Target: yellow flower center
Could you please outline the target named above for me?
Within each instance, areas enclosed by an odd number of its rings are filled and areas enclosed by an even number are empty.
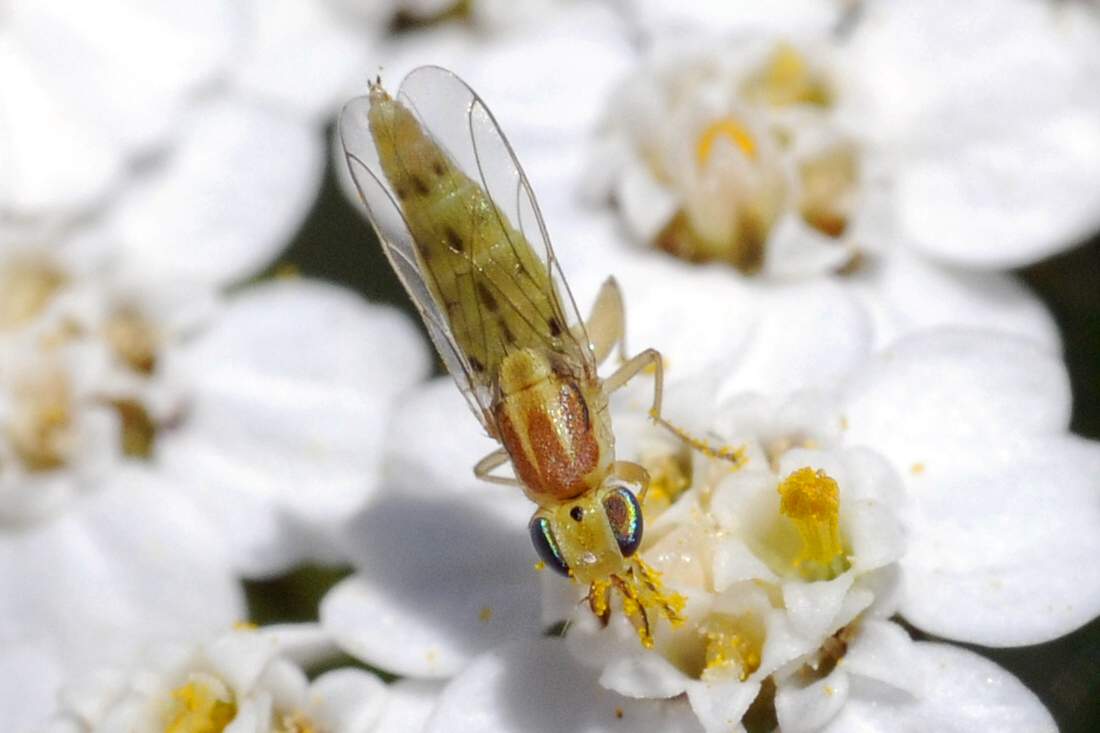
[[[722,614],[709,617],[700,628],[705,640],[705,663],[701,678],[721,678],[735,673],[742,682],[759,668],[765,635],[765,630],[762,620],[750,615],[732,616]]]
[[[36,316],[46,307],[53,296],[65,283],[64,275],[44,261],[28,258],[11,261],[0,269],[0,331],[9,330],[25,324]]]
[[[802,550],[793,562],[795,566],[807,580],[823,580],[832,579],[847,569],[848,563],[843,550],[838,526],[839,520],[839,490],[837,482],[821,470],[805,467],[795,471],[780,483],[778,489],[781,499],[779,512],[794,523],[802,542]]]
[[[172,694],[172,701],[164,733],[221,733],[235,717],[237,711],[236,704],[230,691],[216,679],[203,677],[195,679],[174,690]]]
[[[712,154],[715,143],[720,139],[724,139],[740,150],[751,160],[755,160],[757,155],[757,145],[752,135],[745,127],[732,117],[724,117],[713,122],[702,132],[697,140],[695,149],[697,163],[701,168],[707,165]]]
[[[825,80],[813,69],[802,54],[790,44],[780,43],[764,67],[746,81],[741,93],[754,101],[778,107],[796,104],[827,106],[832,102],[832,95]]]

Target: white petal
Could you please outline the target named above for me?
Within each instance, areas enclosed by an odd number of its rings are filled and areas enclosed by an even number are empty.
[[[865,124],[869,130],[883,131],[907,152],[897,184],[902,228],[922,249],[948,260],[976,266],[1003,267],[1030,262],[1074,243],[1096,225],[1100,185],[1100,100],[1095,85],[1096,44],[1076,43],[1079,25],[1097,25],[1082,14],[1064,18],[1056,4],[1011,0],[985,0],[967,3],[909,1],[870,4],[851,42],[855,65],[862,70],[868,98],[878,107]]]
[[[1014,276],[1008,274],[967,270],[931,261],[902,247],[894,247],[889,254],[870,264],[850,281],[864,297],[876,320],[875,336],[877,345],[885,346],[902,336],[918,329],[944,325],[986,328],[1032,339],[1048,347],[1051,353],[1060,353],[1060,337],[1050,314],[1039,298]]]
[[[1008,733],[1053,733],[1058,730],[1053,720],[1036,696],[1007,671],[974,653],[944,644],[920,642],[914,645],[907,664],[919,667],[924,686],[919,690],[916,702],[893,700],[889,698],[852,694],[842,712],[826,730],[830,733],[848,733],[852,731],[897,731],[905,733],[933,729],[950,733],[969,733],[978,729]]]
[[[517,733],[567,732],[584,733],[619,729],[644,732],[674,733],[700,730],[699,723],[684,701],[633,700],[605,690],[598,684],[593,674],[576,663],[558,639],[541,639],[502,647],[477,659],[445,688],[438,705],[425,729],[429,733],[459,733],[495,730]]]
[[[925,685],[920,666],[911,663],[914,652],[914,643],[904,629],[894,623],[871,619],[863,619],[855,626],[856,634],[848,643],[847,649],[839,663],[848,674],[856,678],[855,686],[859,689],[867,692],[876,689],[867,685],[869,681],[881,686],[883,690],[890,688],[914,695]]]
[[[844,410],[849,444],[865,444],[888,457],[901,472],[935,458],[933,454],[939,447],[1015,433],[1048,433],[1064,430],[1068,424],[1070,404],[1068,380],[1063,364],[1043,349],[1019,339],[986,332],[958,329],[938,329],[907,337],[869,361],[867,366],[855,373],[846,384],[847,405]]]
[[[305,120],[241,100],[220,99],[197,109],[186,135],[168,158],[136,182],[114,211],[104,236],[116,238],[126,253],[126,265],[142,276],[170,281],[228,284],[258,272],[288,244],[316,195],[324,162],[323,141]]]
[[[813,640],[821,640],[832,631],[833,621],[840,609],[844,599],[852,585],[854,574],[847,571],[833,580],[809,583],[803,582],[792,582],[784,583],[782,588],[783,602],[795,631],[806,638]]]
[[[674,216],[681,204],[671,190],[657,182],[647,167],[637,157],[631,157],[624,165],[620,172],[615,191],[615,198],[626,224],[630,229],[630,234],[638,241],[647,244],[655,240],[660,232]]]
[[[328,3],[314,0],[280,0],[276,2],[251,0],[249,10],[253,31],[243,62],[237,71],[236,81],[247,90],[287,105],[291,108],[319,118],[331,113],[342,96],[346,96],[353,82],[362,82],[368,70],[370,45],[365,34]]]
[[[735,678],[715,682],[699,681],[692,684],[688,689],[687,696],[693,710],[708,733],[726,733],[743,730],[740,721],[760,691],[760,683],[756,681],[742,682]]]
[[[165,368],[178,372],[190,385],[192,399],[181,427],[167,435],[158,448],[158,457],[209,506],[214,518],[225,511],[258,509],[256,528],[226,527],[240,539],[268,543],[264,538],[278,539],[278,515],[266,516],[274,507],[299,522],[325,524],[349,517],[378,482],[386,421],[395,395],[427,372],[426,352],[410,320],[392,309],[370,305],[349,291],[317,282],[298,280],[272,282],[250,288],[232,301],[219,320]]]
[[[19,733],[39,729],[44,720],[55,711],[57,704],[57,694],[64,678],[62,668],[45,647],[22,641],[8,639],[3,641],[0,650],[0,679],[3,683],[0,687],[0,714],[7,729]]]
[[[461,496],[446,490],[434,491],[435,479],[407,471],[400,484],[379,494],[348,530],[348,548],[358,572],[333,588],[321,601],[320,620],[345,650],[377,667],[403,675],[422,677],[442,677],[454,674],[472,657],[504,640],[536,635],[542,630],[539,608],[539,583],[526,526],[532,508],[517,492],[489,499],[477,495]]]
[[[793,685],[780,685],[775,696],[775,706],[780,729],[787,733],[807,733],[819,730],[837,715],[848,700],[849,678],[846,672],[838,668],[824,678],[804,687],[797,687]]]
[[[336,733],[367,733],[374,730],[387,703],[386,686],[375,676],[363,670],[347,668],[330,671],[317,678],[310,687],[309,694],[310,704],[309,717],[324,730]]]
[[[1100,486],[1100,445],[1071,436],[999,443],[981,451],[969,446],[930,459],[925,473],[911,479],[914,506],[908,552],[902,560],[904,586],[900,612],[915,625],[940,636],[996,646],[1012,646],[1047,641],[1067,633],[1100,614],[1100,575],[1095,570],[1095,559],[1100,553],[1100,504],[1095,500]]]
[[[100,137],[129,153],[149,146],[181,123],[178,116],[188,94],[214,74],[225,61],[239,18],[233,8],[215,0],[201,0],[183,5],[163,1],[107,0],[92,6],[67,0],[39,0],[14,3],[5,24],[10,22],[24,52],[29,55],[52,93],[64,101],[72,116]]]
[[[670,31],[726,33],[736,32],[793,34],[801,32],[823,32],[829,29],[838,17],[839,6],[807,0],[777,0],[767,3],[759,3],[743,0],[696,0],[690,3],[671,3],[660,0],[631,0],[626,7],[630,17],[642,28],[656,34]]]
[[[374,733],[409,733],[415,731],[422,731],[435,706],[444,685],[433,681],[410,679],[403,679],[389,685],[387,689],[387,698],[381,718],[373,729]]]
[[[66,106],[45,87],[23,54],[12,43],[0,40],[0,108],[5,110],[4,133],[0,138],[0,199],[6,209],[22,217],[46,217],[72,213],[89,206],[102,196],[123,170],[122,150],[97,137],[71,117]]]
[[[56,639],[68,671],[119,661],[150,640],[213,633],[244,617],[242,592],[232,575],[222,542],[192,507],[147,473],[135,471],[120,476],[114,485],[86,498],[71,511],[47,525],[18,535],[7,533],[0,540],[0,579],[8,589],[0,593],[0,638],[46,633]]]

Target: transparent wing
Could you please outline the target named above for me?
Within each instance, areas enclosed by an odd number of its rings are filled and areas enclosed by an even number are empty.
[[[453,336],[447,315],[425,278],[426,272],[419,257],[410,227],[396,200],[393,189],[382,172],[377,150],[369,128],[367,115],[372,103],[367,95],[352,100],[345,105],[340,115],[339,132],[349,171],[388,260],[420,313],[434,345],[474,414],[490,434],[496,434],[488,389],[475,374],[466,356],[458,347]]]
[[[436,66],[424,66],[409,72],[400,86],[399,98],[412,110],[424,127],[462,171],[480,185],[494,203],[499,217],[497,232],[507,233],[514,228],[522,236],[515,241],[508,240],[511,250],[503,257],[495,253],[485,253],[488,260],[496,259],[501,266],[523,260],[516,250],[529,246],[549,276],[548,283],[534,276],[523,280],[524,287],[545,293],[548,311],[536,311],[544,322],[554,326],[543,332],[545,345],[562,354],[588,375],[595,376],[597,368],[580,313],[562,273],[532,188],[514,151],[486,104],[469,86],[452,72]],[[530,303],[512,302],[517,309],[525,308]],[[478,268],[486,275],[486,265],[483,261]],[[527,308],[528,317],[535,317]]]

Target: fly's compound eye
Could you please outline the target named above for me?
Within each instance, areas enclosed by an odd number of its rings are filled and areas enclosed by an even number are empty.
[[[561,550],[551,528],[549,520],[545,517],[534,517],[529,524],[529,530],[533,544],[539,557],[545,564],[564,576],[569,577],[569,568],[562,555]]]
[[[641,542],[643,530],[643,519],[641,506],[633,493],[625,487],[618,487],[611,491],[603,500],[603,505],[611,528],[623,557],[629,557],[636,552]]]

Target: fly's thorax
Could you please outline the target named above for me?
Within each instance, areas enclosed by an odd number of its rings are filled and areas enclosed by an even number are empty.
[[[517,476],[523,482],[527,495],[540,505],[568,500],[596,489],[604,482],[614,457],[613,442],[606,400],[598,380],[581,377],[562,369],[555,369],[550,356],[536,349],[524,349],[506,355],[500,370],[499,397],[495,415],[501,441],[509,454]]]

